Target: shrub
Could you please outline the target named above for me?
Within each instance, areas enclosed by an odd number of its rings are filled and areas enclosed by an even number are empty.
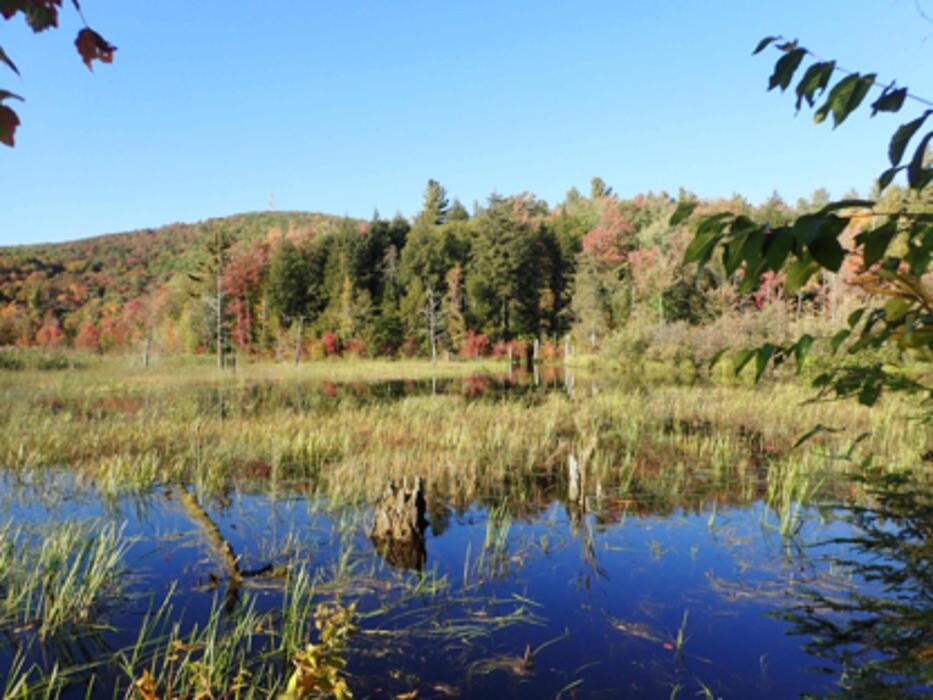
[[[488,337],[484,334],[479,334],[471,330],[468,334],[460,350],[460,356],[468,358],[473,358],[488,355],[490,342]]]
[[[321,341],[324,351],[325,356],[331,357],[329,356],[339,355],[341,350],[340,342],[336,334],[331,331],[327,331],[322,336]]]

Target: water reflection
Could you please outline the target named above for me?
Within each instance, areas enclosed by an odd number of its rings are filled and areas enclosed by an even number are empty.
[[[792,633],[808,635],[806,650],[814,656],[832,663],[819,669],[838,676],[837,689],[827,694],[842,697],[903,697],[910,689],[933,691],[933,497],[930,485],[906,472],[887,474],[873,470],[858,478],[874,501],[867,505],[849,504],[833,512],[851,526],[850,532],[820,545],[835,550],[825,555],[838,575],[827,585],[806,587],[800,594],[798,603],[781,615],[792,624]]]
[[[533,401],[553,392],[561,392],[573,396],[576,384],[573,371],[569,368],[535,364],[531,370],[520,368],[501,374],[474,374],[461,377],[436,377],[420,380],[405,379],[381,381],[336,382],[332,381],[285,383],[277,381],[255,381],[245,385],[193,388],[183,393],[184,401],[194,400],[197,414],[215,416],[219,418],[260,416],[272,410],[288,410],[300,413],[334,410],[343,407],[390,403],[410,397],[444,395],[460,396],[472,400],[524,400]],[[150,410],[151,397],[147,394],[141,397],[133,395],[107,397],[91,402],[86,397],[71,399],[59,396],[41,399],[40,403],[54,414],[68,413],[81,420],[102,420],[112,416],[133,415]],[[598,390],[597,380],[590,376],[583,385],[591,394]],[[160,403],[166,406],[172,398],[164,396]]]
[[[127,561],[135,576],[125,599],[110,601],[95,626],[39,645],[28,634],[0,625],[7,641],[0,648],[0,676],[7,673],[18,648],[41,666],[108,659],[132,644],[149,605],[170,589],[176,590],[173,624],[203,627],[215,599],[227,607],[227,624],[233,629],[250,609],[282,615],[285,587],[300,571],[309,572],[321,592],[360,602],[363,631],[351,642],[350,685],[361,696],[391,697],[417,691],[417,697],[553,697],[567,687],[586,697],[669,697],[677,687],[681,698],[709,692],[725,697],[795,697],[801,694],[889,697],[930,688],[930,495],[892,476],[865,482],[875,500],[821,512],[804,508],[801,527],[790,542],[769,525],[775,514],[761,501],[755,473],[718,482],[698,468],[679,474],[670,465],[644,464],[626,477],[582,470],[574,486],[568,464],[555,473],[520,475],[477,499],[459,503],[438,483],[388,485],[383,503],[335,503],[309,494],[308,484],[237,485],[224,493],[202,499],[189,487],[173,486],[103,504],[88,486],[69,485],[67,476],[50,471],[31,479],[0,478],[4,517],[26,523],[103,517],[127,525],[127,533],[138,538]],[[412,504],[387,518],[391,538],[373,528],[379,509],[389,512],[398,503]],[[120,672],[108,665],[96,666],[99,688],[111,690]],[[271,653],[267,637],[256,634],[250,659]],[[270,568],[286,567],[289,579],[257,580]],[[816,660],[833,675],[809,673]],[[65,498],[47,499],[41,495],[52,487]],[[70,697],[82,697],[84,683],[77,682]]]

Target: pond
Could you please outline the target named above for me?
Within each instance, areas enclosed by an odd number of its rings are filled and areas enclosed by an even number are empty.
[[[775,473],[753,468],[725,474],[701,464],[672,482],[673,465],[644,464],[636,472],[612,468],[574,473],[563,456],[554,468],[500,475],[466,492],[424,479],[424,518],[414,539],[389,543],[371,537],[375,498],[322,487],[320,476],[274,478],[265,472],[226,480],[216,489],[193,480],[159,481],[134,488],[103,488],[99,479],[61,466],[7,470],[0,487],[0,623],[0,667],[8,694],[49,692],[67,697],[191,697],[209,688],[215,697],[264,697],[293,673],[295,656],[320,634],[313,622],[350,608],[353,622],[341,651],[348,688],[355,697],[679,697],[780,698],[839,693],[845,688],[870,689],[873,695],[929,691],[931,654],[930,501],[887,477],[868,485],[826,475],[816,498],[794,499],[777,508],[774,491],[790,488]],[[326,412],[272,393],[294,391],[262,385],[226,392],[224,420],[252,417],[266,401],[293,412]],[[355,403],[400,401],[413,391],[429,402],[437,385],[323,386],[319,395]],[[716,439],[713,426],[662,421],[653,439]],[[125,398],[105,405],[83,399],[85,421],[144,411]],[[473,379],[444,381],[440,390],[468,402]],[[489,378],[494,391],[526,402],[528,393]],[[188,397],[203,412],[210,394],[199,390]],[[758,435],[739,441],[754,458]],[[65,399],[54,411],[75,411]]]

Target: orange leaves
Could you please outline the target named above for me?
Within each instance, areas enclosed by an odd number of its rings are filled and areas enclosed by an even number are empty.
[[[156,690],[155,680],[147,668],[140,678],[135,681],[134,685],[141,700],[159,700]]]
[[[85,64],[92,71],[92,61],[99,60],[104,63],[111,63],[113,59],[113,52],[116,51],[116,47],[112,45],[96,32],[88,27],[86,27],[79,32],[75,41],[75,45]]]

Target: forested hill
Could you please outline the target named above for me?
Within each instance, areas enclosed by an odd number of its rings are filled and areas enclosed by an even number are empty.
[[[57,278],[68,283],[79,282],[94,288],[98,295],[117,289],[121,294],[133,291],[139,293],[152,281],[167,278],[171,273],[193,271],[203,250],[206,238],[216,225],[222,227],[233,240],[254,241],[263,239],[273,230],[311,232],[317,227],[333,224],[339,217],[309,212],[253,212],[211,219],[191,224],[175,223],[159,227],[96,236],[67,242],[13,246],[0,246],[0,301],[8,302],[20,299],[25,280],[34,272],[45,273],[47,279]]]
[[[310,237],[317,231],[337,228],[342,217],[310,212],[251,212],[192,223],[175,223],[159,227],[96,236],[67,242],[0,247],[0,345],[63,344],[75,340],[81,324],[101,320],[117,308],[157,292],[204,266],[209,241],[215,230],[221,230],[234,249],[264,244],[266,240],[277,236]],[[53,330],[50,337],[35,337],[50,319],[64,332],[61,337]]]
[[[818,274],[799,293],[785,294],[782,275],[770,273],[753,295],[739,292],[740,273],[727,275],[718,261],[700,271],[680,264],[692,236],[688,223],[669,224],[678,199],[696,199],[688,192],[619,197],[597,177],[586,196],[573,189],[554,207],[530,194],[494,196],[470,213],[437,182],[429,181],[421,211],[413,218],[358,220],[296,211],[254,213],[57,244],[0,249],[0,346],[72,346],[91,351],[132,351],[142,344],[164,353],[211,352],[220,344],[228,351],[280,357],[300,348],[319,355],[346,352],[378,354],[449,352],[472,356],[536,338],[551,350],[571,333],[574,344],[590,352],[615,342],[614,353],[642,353],[651,348],[693,353],[698,364],[741,328],[759,340],[787,334],[790,322],[842,317],[845,303],[861,294],[855,256],[849,257],[839,274]],[[775,194],[757,207],[739,196],[700,202],[695,215],[730,210],[775,227],[826,204],[828,193],[821,190],[791,206]],[[910,194],[891,186],[885,193],[886,206],[895,211]],[[854,230],[842,235],[848,249],[854,250]]]

